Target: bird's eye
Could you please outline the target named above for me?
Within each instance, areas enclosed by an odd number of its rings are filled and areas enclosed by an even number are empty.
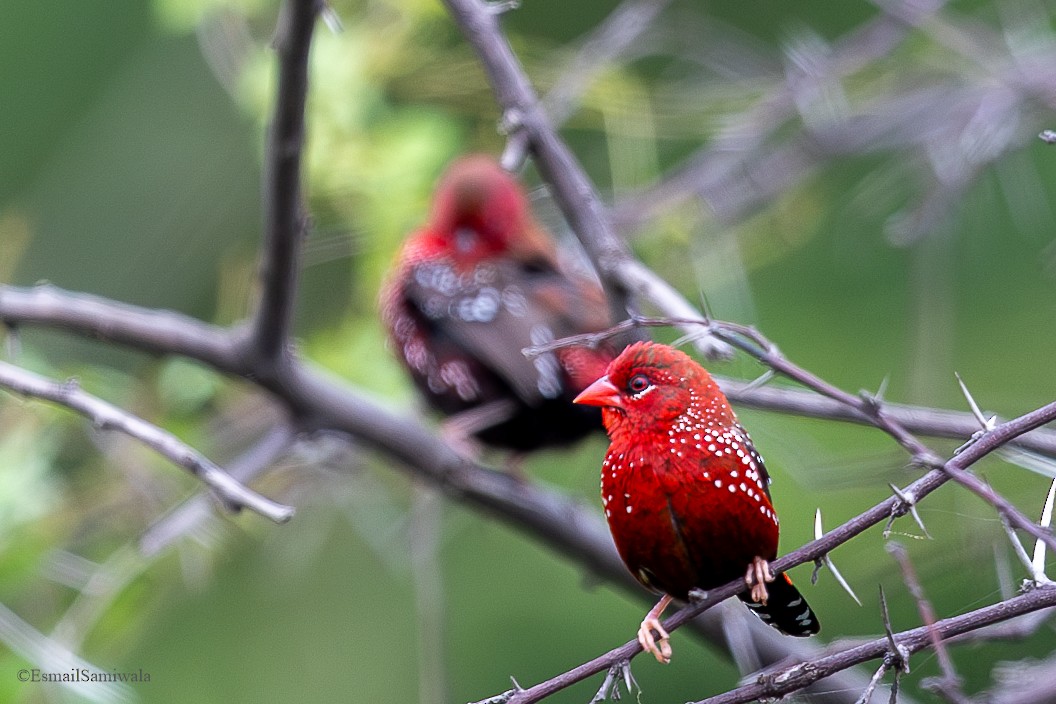
[[[651,385],[649,379],[643,374],[635,374],[629,381],[627,387],[633,393],[637,394],[645,391]]]

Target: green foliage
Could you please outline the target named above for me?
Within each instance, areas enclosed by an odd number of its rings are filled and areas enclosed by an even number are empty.
[[[217,373],[198,364],[177,357],[166,362],[158,374],[157,387],[159,398],[171,413],[182,415],[190,414],[202,410],[215,396],[222,383],[221,379]]]

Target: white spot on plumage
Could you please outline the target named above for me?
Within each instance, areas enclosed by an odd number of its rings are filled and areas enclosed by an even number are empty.
[[[541,395],[545,398],[551,399],[560,395],[562,391],[561,373],[561,367],[555,355],[549,353],[538,356],[532,361],[538,375],[536,385]],[[550,328],[542,324],[536,324],[531,328],[529,336],[533,345],[544,345],[554,340],[554,334]]]
[[[526,316],[528,312],[528,307],[527,298],[519,286],[512,284],[503,289],[501,296],[502,303],[506,310],[513,316],[518,318],[522,318]]]

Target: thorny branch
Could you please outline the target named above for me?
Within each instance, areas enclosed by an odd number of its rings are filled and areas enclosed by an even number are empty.
[[[932,470],[903,490],[903,494],[914,496],[919,501],[948,481],[947,467],[962,471],[998,449],[1007,442],[1043,424],[1056,420],[1056,401],[1025,415],[997,426],[993,430],[983,434],[964,451],[945,462],[940,469]],[[903,515],[909,510],[897,496],[891,496],[865,512],[856,516],[817,540],[774,560],[772,567],[776,574],[819,558],[856,536],[888,519],[891,515]],[[623,660],[629,660],[643,650],[637,641],[631,641],[547,681],[514,693],[508,704],[529,704],[540,701],[558,691],[600,672]],[[697,603],[683,608],[664,622],[663,627],[669,634],[697,615],[743,590],[745,585],[739,578],[731,583],[709,591],[707,596]],[[813,665],[809,661],[804,667],[809,669]],[[848,667],[863,661],[854,661]]]
[[[778,697],[797,690],[849,667],[882,657],[889,653],[890,645],[887,637],[882,637],[810,662],[800,663],[779,672],[761,676],[757,681],[717,696],[698,701],[692,704],[744,704],[766,698]],[[1037,588],[1018,596],[968,613],[937,621],[932,628],[943,640],[983,627],[1056,605],[1056,587],[1045,586]],[[911,654],[931,647],[931,628],[924,626],[894,634],[894,638],[900,648]]]
[[[1020,435],[1056,419],[1056,401],[999,426],[979,436],[975,442],[943,464],[941,468],[933,469],[903,490],[903,494],[914,496],[918,502],[950,480],[945,468],[965,469]],[[774,561],[771,566],[774,572],[784,572],[795,566],[816,560],[866,530],[887,520],[893,515],[903,515],[909,509],[898,497],[892,496],[819,538]],[[636,639],[549,680],[515,693],[509,700],[509,704],[532,704],[585,678],[604,671],[621,660],[629,660],[642,651]],[[719,588],[708,591],[706,598],[682,609],[662,623],[669,634],[692,618],[744,589],[743,580],[737,579]],[[808,661],[803,668],[809,669],[814,666]],[[847,668],[862,661],[848,663]]]
[[[199,361],[225,373],[254,380],[255,367],[239,356],[236,341],[242,329],[228,330],[169,311],[147,309],[118,303],[87,294],[66,292],[47,283],[29,288],[0,285],[0,320],[12,327],[27,325],[56,329],[154,354],[175,354]],[[732,401],[747,407],[815,418],[873,425],[871,417],[843,403],[809,391],[786,387],[760,386],[752,382],[717,377],[723,390]],[[979,430],[979,424],[971,413],[884,402],[883,413],[911,432],[931,437],[966,440]],[[1056,458],[1056,430],[1040,428],[1014,440],[1013,445]],[[562,339],[554,344],[594,344],[601,339],[597,334]],[[670,326],[668,319],[636,318],[625,325]],[[289,404],[297,402],[301,396],[286,390],[278,394]],[[684,320],[685,325],[698,327],[705,322],[698,318]],[[551,346],[528,348],[529,354],[540,353]],[[624,330],[623,326],[615,326],[614,331]],[[314,415],[310,408],[304,414]]]

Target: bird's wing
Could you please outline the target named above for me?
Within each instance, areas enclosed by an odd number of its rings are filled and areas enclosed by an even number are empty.
[[[766,494],[768,499],[771,498],[769,486],[771,482],[770,476],[765,466],[763,458],[755,448],[753,443],[748,433],[745,429],[738,421],[733,424],[732,430],[739,444],[748,455],[754,466],[754,470],[759,474],[760,481]]]
[[[568,371],[555,354],[545,354],[530,360],[522,354],[524,348],[574,334],[602,329],[608,324],[607,307],[599,289],[584,279],[568,278],[547,260],[526,263],[510,260],[483,263],[470,272],[459,274],[449,264],[442,262],[419,262],[404,289],[404,295],[438,331],[450,338],[467,355],[482,362],[506,382],[526,404],[534,405],[566,393]]]

